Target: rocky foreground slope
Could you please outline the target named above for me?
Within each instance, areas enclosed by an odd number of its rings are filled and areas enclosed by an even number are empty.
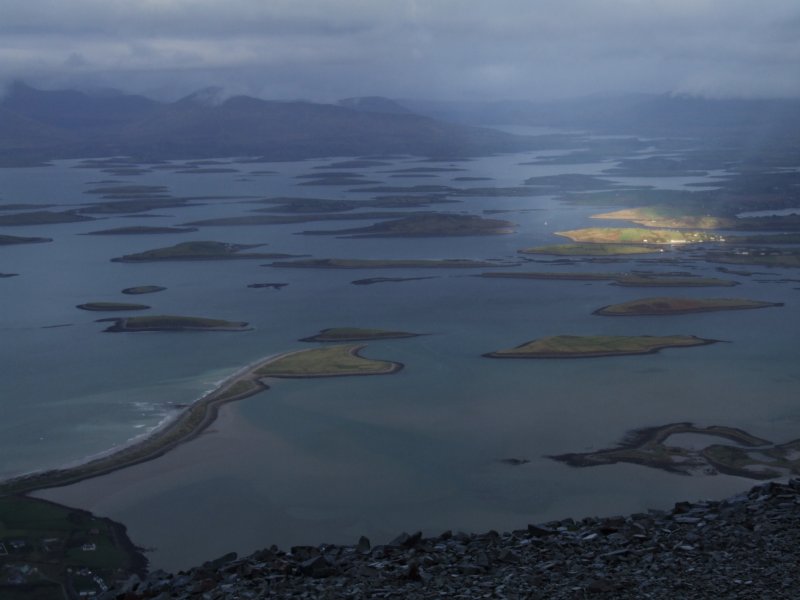
[[[109,593],[107,597],[128,600],[150,599],[351,598],[505,598],[509,599],[644,598],[786,599],[800,597],[800,478],[783,483],[769,483],[724,501],[680,502],[670,512],[652,511],[623,517],[568,519],[502,534],[492,531],[484,534],[446,533],[434,538],[403,534],[389,544],[371,547],[365,537],[355,546],[292,547],[289,552],[272,547],[240,559],[234,553],[177,575],[153,571],[144,582],[135,577],[122,588]]]

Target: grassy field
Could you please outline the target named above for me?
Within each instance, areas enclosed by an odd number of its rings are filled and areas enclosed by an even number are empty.
[[[675,315],[702,312],[751,309],[782,306],[782,303],[777,303],[740,299],[717,298],[703,299],[663,297],[653,297],[640,299],[618,304],[609,305],[596,310],[594,314],[609,316],[642,316]]]
[[[255,370],[256,375],[263,377],[285,377],[289,378],[384,374],[393,373],[403,367],[400,363],[362,358],[358,353],[364,347],[356,344],[348,344],[305,350],[287,354]]]
[[[674,206],[666,204],[662,205],[628,208],[611,212],[592,215],[592,219],[626,220],[641,225],[651,227],[707,229],[725,229],[734,228],[736,224],[736,219],[728,217],[705,214],[693,214],[682,205]]]
[[[583,336],[562,335],[543,338],[528,342],[511,349],[492,352],[483,356],[494,358],[575,358],[646,354],[653,353],[665,348],[688,347],[710,344],[715,341],[685,335],[663,336]]]

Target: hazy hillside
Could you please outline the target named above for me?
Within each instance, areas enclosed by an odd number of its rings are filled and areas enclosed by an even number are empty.
[[[128,155],[144,158],[182,158],[239,155],[261,156],[276,160],[326,156],[401,153],[424,155],[470,155],[523,149],[532,145],[532,140],[492,130],[443,122],[402,109],[377,111],[367,109],[374,105],[391,106],[390,100],[350,101],[351,106],[312,103],[267,101],[245,96],[234,97],[223,101],[213,89],[204,90],[173,103],[161,103],[138,96],[115,94],[92,95],[76,91],[42,91],[17,83],[0,102],[0,155],[5,162],[27,160],[33,162],[54,158],[93,156]]]

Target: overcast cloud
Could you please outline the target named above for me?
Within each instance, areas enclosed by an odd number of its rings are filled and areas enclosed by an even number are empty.
[[[493,2],[461,0],[0,0],[0,83],[20,79],[41,86],[112,86],[128,91],[173,98],[209,85],[221,85],[231,93],[246,93],[268,98],[302,98],[325,100],[364,95],[450,99],[550,98],[603,92],[682,92],[716,96],[800,96],[800,2],[793,0],[497,0]]]

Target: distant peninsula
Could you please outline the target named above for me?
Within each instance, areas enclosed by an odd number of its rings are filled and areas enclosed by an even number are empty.
[[[164,227],[142,226],[129,226],[88,232],[81,235],[133,235],[156,234],[168,234],[196,232],[198,228],[186,227]]]
[[[403,368],[402,363],[368,359],[363,357],[358,353],[366,346],[355,344],[323,347],[299,351],[285,354],[255,370],[255,374],[262,377],[297,378],[310,378],[340,376],[352,376],[386,374],[395,373]]]
[[[711,344],[719,340],[706,339],[688,335],[662,336],[613,336],[607,335],[585,336],[561,335],[543,338],[525,343],[511,349],[492,352],[482,355],[491,358],[588,358],[648,354],[667,348],[690,347]]]
[[[485,261],[466,259],[350,259],[331,258],[327,259],[309,259],[281,262],[274,262],[264,266],[283,268],[322,268],[345,269],[406,268],[479,268],[509,266],[509,263],[499,264]]]
[[[52,238],[42,237],[24,237],[8,235],[0,235],[0,246],[7,245],[25,244],[34,243],[40,243],[53,242]]]
[[[279,259],[296,257],[295,255],[268,253],[247,253],[242,251],[262,246],[264,244],[236,244],[213,241],[195,241],[180,243],[172,246],[155,249],[111,259],[114,262],[125,262],[129,263],[144,262],[167,261],[232,260],[239,259]]]
[[[550,245],[524,248],[517,251],[521,254],[536,254],[562,256],[608,256],[627,255],[646,254],[663,252],[663,249],[651,246],[632,244],[581,243],[576,243],[572,244],[566,244]]]
[[[128,311],[143,310],[151,308],[150,306],[142,304],[113,302],[91,302],[78,305],[76,307],[83,310],[92,311]]]
[[[730,287],[738,285],[737,281],[708,277],[703,277],[687,274],[678,275],[667,273],[633,271],[625,273],[613,273],[591,272],[582,273],[558,272],[485,272],[478,276],[488,278],[496,278],[567,281],[610,281],[614,285],[633,287]]]
[[[97,322],[113,322],[114,324],[103,331],[109,332],[134,332],[157,331],[221,331],[238,332],[250,330],[248,323],[206,318],[168,315],[159,315],[155,316],[148,316],[102,319]]]
[[[740,299],[714,298],[705,299],[662,297],[653,297],[635,300],[623,303],[609,305],[596,310],[593,314],[608,316],[649,316],[672,315],[718,311],[752,309],[784,306],[780,303]]]
[[[339,342],[362,341],[389,339],[399,339],[404,338],[417,337],[424,334],[385,330],[345,327],[343,328],[331,328],[322,330],[314,336],[303,338],[299,341],[310,342]]]

